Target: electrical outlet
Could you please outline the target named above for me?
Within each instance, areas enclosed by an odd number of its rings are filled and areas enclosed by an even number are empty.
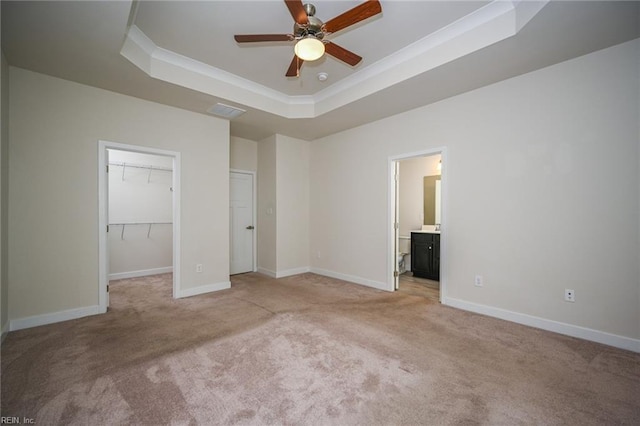
[[[203,271],[203,265],[201,264],[196,264],[196,273],[202,273]]]
[[[575,302],[575,290],[571,289],[565,289],[565,291],[564,300],[568,302]]]
[[[474,284],[475,286],[482,287],[483,285],[483,277],[480,275],[476,275],[475,277]]]
[[[316,256],[317,259],[320,259],[321,257],[321,251],[317,251]]]

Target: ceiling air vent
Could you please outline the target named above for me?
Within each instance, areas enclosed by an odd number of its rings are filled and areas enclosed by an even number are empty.
[[[220,103],[218,103],[213,106],[207,110],[208,113],[224,118],[231,120],[245,113],[246,110],[241,109]]]

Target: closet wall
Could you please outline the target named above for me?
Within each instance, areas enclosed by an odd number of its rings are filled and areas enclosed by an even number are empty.
[[[109,253],[109,279],[118,279],[172,272],[173,252],[172,218],[173,212],[172,203],[173,159],[168,157],[115,150],[109,150],[109,231],[108,235]]]

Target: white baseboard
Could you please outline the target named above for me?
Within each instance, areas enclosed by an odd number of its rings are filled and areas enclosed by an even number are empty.
[[[227,289],[231,288],[231,284],[230,281],[226,281],[217,283],[205,285],[187,289],[184,289],[179,292],[176,297],[181,298],[189,297],[198,295]]]
[[[10,320],[9,330],[13,331],[44,325],[70,320],[80,318],[87,316],[99,314],[100,310],[98,305],[67,310],[17,319]]]
[[[560,322],[502,309],[470,302],[453,298],[446,297],[442,300],[442,304],[456,308],[502,319],[524,325],[599,343],[631,351],[640,353],[640,340],[583,327]]]
[[[310,268],[308,267],[299,267],[301,268],[296,268],[287,270],[279,271],[276,272],[276,278],[281,278],[300,274],[310,272]]]
[[[310,272],[310,267],[303,267],[285,270],[279,271],[273,271],[265,268],[259,267],[257,270],[257,272],[268,276],[272,278],[281,278],[300,274]]]
[[[320,275],[326,276],[350,282],[385,291],[389,291],[388,284],[383,282],[379,282],[361,277],[344,274],[328,270],[318,268],[310,267],[310,272]]]
[[[3,326],[1,330],[0,345],[3,343],[9,331],[9,328],[10,324],[8,320],[7,323]]]
[[[168,273],[173,272],[173,266],[157,268],[150,269],[125,272],[109,274],[109,280],[115,280],[133,278]]]
[[[257,272],[268,276],[272,278],[276,278],[276,272],[265,268],[259,267],[258,268]]]

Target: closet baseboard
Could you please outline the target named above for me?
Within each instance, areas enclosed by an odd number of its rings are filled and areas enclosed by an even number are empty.
[[[109,280],[115,280],[133,278],[141,277],[145,276],[169,273],[173,272],[173,267],[172,266],[168,267],[156,268],[151,269],[141,270],[134,271],[109,274]]]

